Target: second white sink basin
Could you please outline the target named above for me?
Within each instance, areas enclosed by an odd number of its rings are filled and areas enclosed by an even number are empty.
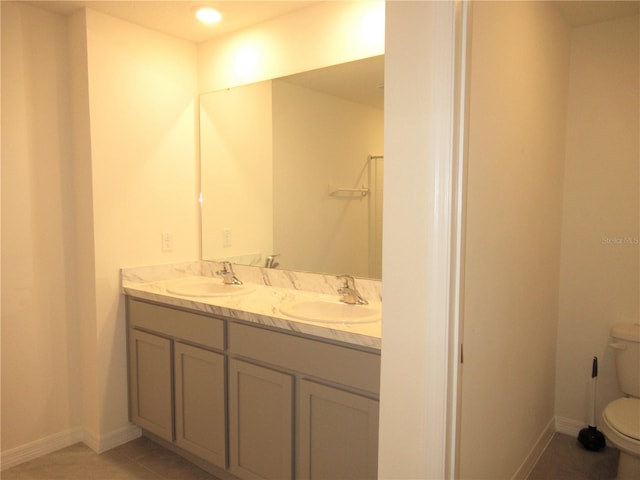
[[[381,309],[376,305],[352,305],[337,301],[324,300],[320,299],[300,299],[279,306],[281,313],[302,320],[324,323],[339,323],[343,324],[356,323],[373,323],[381,320]]]
[[[212,278],[204,277],[198,278],[185,279],[167,287],[167,291],[174,294],[187,296],[200,297],[214,297],[229,296],[245,294],[252,292],[256,288],[252,285],[225,285],[220,278]]]

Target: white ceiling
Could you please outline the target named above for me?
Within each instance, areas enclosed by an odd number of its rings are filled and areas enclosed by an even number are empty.
[[[235,0],[106,0],[95,1],[86,0],[7,0],[27,2],[31,5],[64,15],[69,15],[81,8],[90,8],[133,23],[165,33],[175,37],[198,43],[251,26],[317,3],[315,0],[279,1],[259,0],[255,1]],[[371,105],[382,107],[383,93],[382,89],[384,65],[384,60],[380,57],[364,62],[352,62],[316,72],[310,72],[286,79],[292,82]],[[570,26],[576,27],[640,13],[640,0],[553,0]],[[222,22],[213,26],[202,25],[195,18],[195,9],[206,4],[219,10],[223,16]],[[337,72],[337,79],[355,75],[359,80],[350,91],[345,91],[345,82],[330,81]]]
[[[318,2],[309,0],[297,1],[255,1],[233,0],[212,1],[170,0],[105,0],[101,1],[69,0],[62,1],[54,0],[15,0],[26,2],[31,5],[64,15],[70,15],[77,10],[87,7],[118,18],[183,39],[198,43],[251,26],[311,5]],[[212,6],[222,13],[223,19],[219,24],[211,26],[202,24],[195,19],[195,10],[202,6]]]
[[[180,38],[199,43],[291,12],[298,9],[307,7],[317,2],[312,0],[292,1],[267,1],[222,0],[214,1],[202,0],[198,1],[184,0],[110,0],[96,1],[74,0],[16,0],[65,15],[69,15],[80,8],[86,7]],[[569,25],[578,26],[640,13],[640,0],[614,0],[604,1],[596,0],[562,1],[555,1]],[[223,21],[217,25],[206,26],[196,21],[194,15],[196,7],[210,5],[219,10],[223,15]]]

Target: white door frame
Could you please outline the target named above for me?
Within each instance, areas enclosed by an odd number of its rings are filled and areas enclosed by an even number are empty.
[[[464,224],[466,76],[469,4],[461,1],[388,1],[386,7],[385,84],[385,140],[383,250],[383,325],[379,456],[379,479],[434,479],[455,478],[457,469],[461,321]]]

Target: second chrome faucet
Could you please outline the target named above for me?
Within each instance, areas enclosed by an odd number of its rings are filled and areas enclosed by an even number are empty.
[[[348,304],[357,305],[364,305],[369,304],[367,300],[363,298],[356,288],[355,285],[355,281],[353,277],[349,275],[343,275],[336,277],[344,282],[342,287],[337,290],[340,295],[340,301]]]
[[[241,285],[243,282],[236,277],[231,263],[227,261],[223,262],[223,266],[222,270],[217,271],[216,275],[223,277],[223,283],[227,285]]]

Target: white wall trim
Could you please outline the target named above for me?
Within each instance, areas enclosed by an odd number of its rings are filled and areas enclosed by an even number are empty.
[[[467,168],[466,164],[468,145],[469,89],[470,50],[472,3],[466,0],[456,2],[454,35],[455,39],[454,96],[453,133],[454,150],[452,164],[452,221],[451,246],[452,250],[449,340],[449,384],[446,457],[445,473],[447,478],[458,478],[459,467],[462,370],[462,346],[464,319],[464,269]]]
[[[568,418],[560,416],[555,416],[555,429],[557,432],[577,437],[581,429],[587,426],[583,421]]]
[[[527,456],[512,478],[513,480],[520,479],[527,479],[535,465],[542,455],[552,439],[555,432],[555,420],[553,417],[548,423],[541,433]]]
[[[7,469],[80,442],[84,443],[97,453],[101,453],[132,440],[141,436],[142,432],[140,428],[132,424],[97,438],[81,427],[76,428],[54,434],[44,438],[2,452],[0,460],[1,470]]]
[[[33,441],[21,446],[10,449],[1,453],[1,469],[3,470],[36,458],[77,443],[83,441],[83,430],[80,426],[66,431],[60,432],[38,440]]]
[[[132,424],[116,430],[108,433],[99,437],[94,436],[87,431],[85,431],[83,442],[90,448],[97,453],[102,453],[141,436],[143,431],[138,427]]]
[[[526,479],[545,450],[556,432],[568,435],[577,438],[580,430],[587,425],[582,421],[560,416],[555,416],[547,425],[537,440],[529,453],[513,477],[513,479]]]
[[[379,479],[435,479],[454,478],[457,404],[456,379],[458,341],[457,307],[460,269],[457,192],[461,156],[457,155],[458,114],[455,76],[460,72],[456,62],[460,38],[458,9],[455,2],[387,1],[385,76],[385,137],[383,253],[383,339],[381,374],[379,454]]]

